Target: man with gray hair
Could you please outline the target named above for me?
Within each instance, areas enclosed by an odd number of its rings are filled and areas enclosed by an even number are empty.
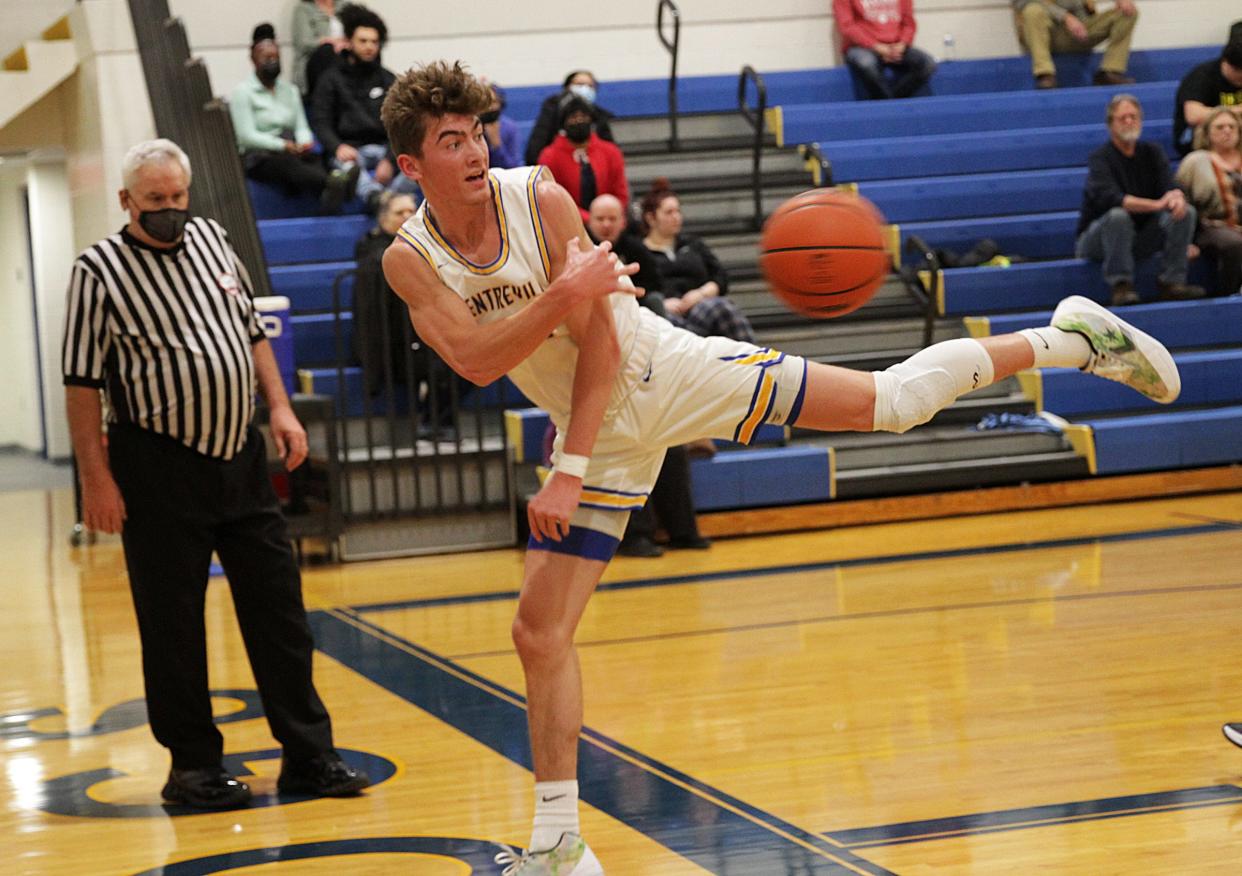
[[[1173,181],[1168,159],[1160,146],[1141,140],[1143,112],[1138,99],[1130,94],[1118,94],[1109,102],[1106,117],[1111,140],[1090,155],[1077,235],[1076,256],[1102,262],[1104,278],[1110,285],[1112,306],[1135,304],[1140,301],[1134,286],[1135,260],[1161,252],[1162,264],[1156,285],[1162,299],[1184,300],[1203,297],[1204,289],[1187,284],[1188,250],[1196,230],[1196,211]]]
[[[1012,0],[1019,43],[1030,53],[1036,89],[1056,88],[1058,84],[1052,53],[1089,53],[1094,46],[1107,40],[1108,46],[1093,80],[1096,85],[1117,85],[1133,83],[1134,78],[1126,74],[1133,28],[1138,18],[1138,11],[1133,0],[1117,0],[1114,9],[1098,14],[1094,0]]]
[[[313,644],[302,600],[300,575],[267,470],[265,442],[253,422],[256,384],[268,402],[272,440],[289,471],[307,456],[307,436],[292,410],[271,348],[258,321],[249,277],[218,222],[188,214],[191,167],[183,150],[167,139],[134,145],[124,157],[120,205],[128,215],[127,225],[80,253],[71,273],[62,357],[70,429],[79,474],[84,522],[93,531],[121,534],[141,641],[148,714],[154,736],[171,752],[172,768],[162,794],[166,801],[207,809],[236,808],[251,799],[249,787],[224,771],[222,737],[213,722],[207,670],[204,602],[212,551],[217,552],[229,581],[238,621],[269,725],[284,749],[278,788],[282,793],[340,796],[358,793],[370,780],[344,762],[333,747],[330,718],[313,685],[311,667]],[[101,427],[101,389],[109,401],[106,442]]]

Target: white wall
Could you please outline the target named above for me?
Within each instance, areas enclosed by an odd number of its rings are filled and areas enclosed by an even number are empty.
[[[579,0],[543,0],[533,3],[510,0],[476,0],[472,3],[412,3],[407,0],[371,0],[368,5],[384,17],[391,34],[384,61],[393,70],[440,57],[465,59],[473,69],[509,86],[559,82],[570,68],[589,67],[602,79],[646,78],[666,75],[669,58],[654,34],[656,2],[584,3]],[[830,0],[767,0],[757,7],[753,0],[678,0],[682,24],[682,75],[734,73],[748,62],[761,72],[838,64]],[[249,71],[246,49],[253,24],[271,20],[282,42],[291,40],[291,13],[298,0],[171,0],[171,10],[185,20],[194,50],[208,60],[215,89],[222,94]],[[953,33],[961,59],[1017,54],[1009,0],[915,0],[920,32],[916,42],[935,54],[940,51],[944,33]],[[1237,0],[1137,0],[1142,16],[1134,37],[1136,49],[1223,43],[1230,22],[1242,16]]]
[[[65,313],[66,291],[76,250],[72,238],[64,230],[72,226],[72,207],[70,198],[68,169],[62,157],[50,155],[30,161],[27,175],[32,262],[41,354],[41,375],[45,389],[43,401],[48,456],[52,458],[69,457],[71,448],[65,415],[60,350]]]
[[[0,393],[0,446],[13,445],[32,450],[42,450],[42,438],[39,420],[39,394],[33,306],[23,194],[27,181],[27,165],[25,160],[6,159],[0,166],[0,373],[4,388]]]

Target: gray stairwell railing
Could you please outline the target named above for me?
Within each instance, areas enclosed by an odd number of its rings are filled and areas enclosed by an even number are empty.
[[[757,230],[763,223],[761,161],[766,129],[767,89],[762,77],[751,66],[747,65],[742,68],[738,82],[738,109],[754,131],[752,161],[753,227]],[[757,104],[753,111],[747,103],[747,82],[753,82],[755,88]]]
[[[680,147],[678,132],[677,75],[679,52],[680,26],[680,17],[678,7],[670,0],[660,0],[657,10],[657,34],[660,41],[671,55],[671,68],[668,83],[668,115],[670,136],[669,147],[671,151],[677,151]],[[664,15],[667,9],[672,23],[672,34],[671,38],[665,36]]]

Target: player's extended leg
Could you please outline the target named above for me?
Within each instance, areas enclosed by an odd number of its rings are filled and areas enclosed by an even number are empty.
[[[980,340],[958,339],[935,344],[883,372],[862,372],[809,363],[803,404],[796,423],[800,426],[831,431],[853,430],[902,432],[926,422],[961,395],[1030,367],[1073,367],[1125,384],[1156,401],[1169,404],[1180,393],[1180,378],[1171,356],[1160,343],[1096,303],[1075,295],[1060,302],[1049,326]]]
[[[580,838],[577,801],[577,745],[583,719],[582,685],[577,653],[573,641],[579,620],[607,564],[601,560],[549,550],[527,550],[526,572],[512,634],[525,673],[528,718],[536,784],[535,820],[529,851],[547,853],[510,861],[517,866],[513,873],[563,873],[578,876],[603,872],[596,859]]]

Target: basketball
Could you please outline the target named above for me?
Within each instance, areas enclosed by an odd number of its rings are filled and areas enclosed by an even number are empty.
[[[888,274],[892,263],[883,237],[883,217],[872,203],[858,195],[833,189],[814,189],[791,198],[774,211],[764,225],[760,242],[760,264],[774,294],[795,312],[817,319],[838,317],[856,310],[870,299]]]

